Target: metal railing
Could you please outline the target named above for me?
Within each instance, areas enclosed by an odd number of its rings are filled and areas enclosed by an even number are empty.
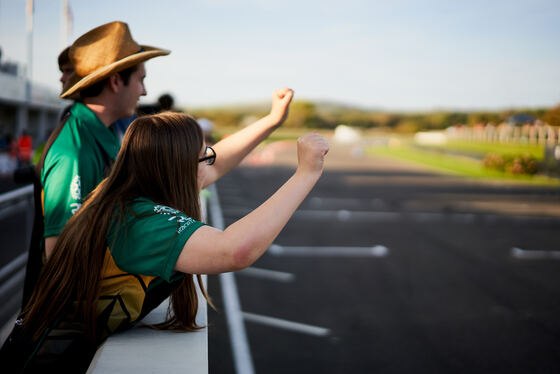
[[[6,264],[0,268],[0,301],[0,326],[12,323],[11,319],[19,310],[27,260],[27,251],[31,234],[34,210],[33,207],[33,186],[29,185],[0,195],[0,219],[6,219],[17,213],[25,212],[25,227],[16,234],[20,235],[24,239],[19,241],[18,247],[14,252],[14,258]],[[5,247],[7,240],[3,239],[2,251],[8,251]]]
[[[32,198],[33,196],[33,185],[27,185],[27,186],[14,190],[5,193],[1,195],[0,196],[0,206],[5,203],[14,201],[15,200],[19,200],[27,198]]]

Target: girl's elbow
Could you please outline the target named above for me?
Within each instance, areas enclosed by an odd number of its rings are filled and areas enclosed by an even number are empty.
[[[237,271],[241,270],[250,266],[254,263],[255,259],[253,255],[255,251],[253,246],[245,243],[236,247],[233,252],[232,257],[232,270]]]

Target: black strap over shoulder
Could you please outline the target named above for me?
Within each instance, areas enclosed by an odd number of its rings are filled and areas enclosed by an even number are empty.
[[[59,124],[51,134],[46,143],[38,163],[35,167],[35,172],[33,176],[34,194],[34,218],[32,234],[30,245],[28,252],[28,257],[26,269],[22,302],[22,310],[27,304],[32,292],[36,285],[41,270],[43,265],[43,255],[44,241],[43,237],[44,231],[44,221],[42,201],[42,192],[41,173],[47,153],[50,148],[62,130],[70,114],[68,111]]]
[[[28,255],[22,302],[22,310],[27,304],[36,285],[43,265],[44,235],[44,221],[42,197],[43,187],[41,181],[41,174],[47,154],[53,144],[59,135],[70,116],[70,111],[67,111],[59,124],[48,138],[39,161],[35,167],[35,172],[33,177],[34,193],[34,204],[35,210],[32,234]],[[104,167],[104,176],[106,176],[112,165],[113,161],[100,144],[98,145],[102,155]]]
[[[66,320],[70,307],[69,303],[39,341],[35,341],[25,333],[21,325],[16,324],[10,335],[0,350],[0,362],[14,363],[18,368],[19,372],[44,372],[46,368],[50,368],[59,373],[68,373],[85,372],[97,348],[97,344],[86,338],[83,327],[75,326]],[[44,221],[42,197],[43,187],[41,181],[41,174],[47,153],[61,132],[71,113],[67,112],[50,136],[46,143],[39,162],[36,166],[33,175],[35,214],[31,242],[29,247],[22,303],[22,310],[25,308],[36,286],[43,267],[44,241]],[[102,155],[104,168],[104,176],[106,176],[112,165],[113,161],[102,146],[98,143]]]

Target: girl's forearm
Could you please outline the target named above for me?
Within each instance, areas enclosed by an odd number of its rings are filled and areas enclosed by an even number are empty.
[[[282,187],[260,206],[246,216],[229,226],[224,232],[223,245],[229,245],[235,252],[233,256],[236,268],[240,269],[250,265],[265,252],[286,224],[295,211],[311,190],[322,173],[305,173],[298,170]]]

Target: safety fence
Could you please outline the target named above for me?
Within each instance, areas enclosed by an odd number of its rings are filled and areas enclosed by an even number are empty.
[[[483,141],[487,142],[513,144],[517,143],[526,144],[538,144],[542,145],[555,146],[560,144],[560,128],[547,125],[542,125],[528,124],[520,126],[515,126],[504,123],[496,126],[492,124],[470,126],[455,126],[448,128],[445,132],[449,139],[468,141]]]
[[[8,323],[18,311],[20,305],[27,260],[27,250],[30,240],[33,221],[33,186],[29,185],[0,195],[0,220],[6,222],[11,219],[15,214],[24,214],[23,227],[18,227],[18,232],[8,233],[12,238],[2,238],[2,249],[4,257],[12,255],[13,257],[5,264],[0,268],[0,301],[0,326]],[[18,248],[10,248],[13,244]]]

